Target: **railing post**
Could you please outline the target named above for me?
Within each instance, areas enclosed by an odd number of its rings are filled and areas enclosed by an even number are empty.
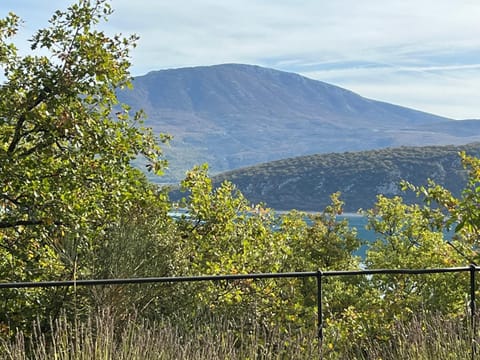
[[[476,354],[477,350],[476,345],[476,295],[475,297],[476,283],[475,279],[476,271],[476,266],[472,264],[470,266],[470,306],[471,328],[472,333],[471,338],[471,358],[472,360],[476,358]]]
[[[322,298],[322,275],[323,275],[321,270],[318,270],[316,274],[317,284],[317,323],[318,329],[317,336],[318,338],[320,351],[322,350],[323,344],[323,319]]]

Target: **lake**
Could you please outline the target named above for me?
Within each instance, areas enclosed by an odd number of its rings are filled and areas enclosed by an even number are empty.
[[[357,237],[362,240],[368,242],[372,242],[376,239],[376,235],[374,231],[368,230],[364,228],[367,223],[367,218],[364,216],[356,214],[344,214],[338,216],[338,220],[347,219],[351,228],[357,228]],[[363,260],[366,254],[365,253],[369,245],[367,244],[361,246],[355,255],[360,256]]]

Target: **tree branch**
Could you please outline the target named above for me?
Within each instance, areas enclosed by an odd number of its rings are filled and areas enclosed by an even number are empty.
[[[15,128],[15,132],[12,140],[9,146],[7,151],[7,155],[10,156],[14,153],[17,146],[23,136],[22,131],[23,126],[26,120],[26,114],[32,110],[40,104],[47,99],[47,92],[42,92],[31,106],[26,109],[24,113],[20,116],[18,120]],[[46,89],[47,91],[50,89]]]
[[[0,221],[0,229],[15,228],[13,227],[24,226],[30,226],[43,225],[47,224],[47,221],[43,220],[14,220],[12,221]],[[55,221],[51,224],[58,225],[63,225],[63,223],[57,221],[56,223]]]
[[[0,229],[11,228],[21,226],[41,225],[45,222],[41,220],[16,220],[14,221],[0,221]]]

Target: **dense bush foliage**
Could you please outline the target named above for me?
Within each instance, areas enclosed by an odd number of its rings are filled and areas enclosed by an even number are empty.
[[[459,266],[478,259],[480,160],[462,153],[461,158],[469,176],[467,185],[459,198],[435,183],[420,187],[405,182],[404,187],[424,197],[424,205],[405,204],[400,197],[378,197],[374,207],[364,212],[377,236],[363,260],[354,255],[364,242],[346,220],[339,220],[344,204],[339,193],[332,193],[329,204],[315,215],[294,211],[281,215],[260,205],[252,205],[232,183],[226,181],[214,188],[206,165],[193,168],[183,180],[184,199],[176,205],[169,200],[166,190],[152,185],[143,173],[130,164],[134,158],[144,155],[152,172],[160,174],[165,165],[159,146],[166,138],[141,127],[141,114],[129,117],[128,106],[117,104],[115,89],[129,85],[129,52],[136,38],[109,37],[94,26],[112,12],[104,0],[79,2],[64,12],[55,12],[48,28],[38,31],[32,38],[32,55],[19,56],[14,45],[8,42],[18,28],[19,20],[13,13],[0,22],[0,62],[6,78],[0,88],[0,280],[4,282],[97,278],[168,276],[358,269],[362,268],[413,268]],[[2,290],[0,309],[0,334],[5,340],[20,331],[27,337],[33,334],[32,321],[39,320],[39,330],[46,333],[62,314],[68,320],[80,321],[93,311],[108,307],[119,325],[127,322],[133,310],[147,320],[172,319],[187,331],[196,320],[214,317],[243,324],[234,334],[241,343],[242,336],[256,331],[296,336],[316,330],[316,283],[312,278],[173,285],[158,285],[22,290]],[[460,284],[468,279],[447,275],[431,275],[422,277],[389,276],[328,278],[324,282],[325,347],[333,355],[347,348],[359,351],[371,341],[388,342],[398,321],[409,321],[419,313],[459,319],[466,313],[465,289]],[[445,241],[444,230],[456,227],[452,246]],[[175,220],[169,213],[180,206],[186,214]],[[372,166],[359,160],[357,166]]]

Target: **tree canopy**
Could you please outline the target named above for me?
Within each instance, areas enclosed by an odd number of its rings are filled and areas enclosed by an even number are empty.
[[[0,21],[0,64],[4,78],[0,87],[0,278],[5,281],[75,278],[88,271],[82,267],[82,257],[92,251],[107,229],[134,203],[156,196],[156,190],[146,182],[144,173],[130,165],[132,160],[140,155],[148,159],[148,166],[153,172],[160,173],[166,164],[159,145],[164,138],[155,136],[150,130],[142,127],[143,115],[139,113],[131,115],[128,106],[117,103],[116,90],[130,86],[130,51],[135,45],[137,37],[110,36],[97,28],[100,21],[106,20],[112,11],[106,0],[82,0],[63,11],[56,11],[50,19],[48,27],[38,30],[30,40],[31,51],[26,55],[20,55],[13,41],[21,21],[13,12]]]

